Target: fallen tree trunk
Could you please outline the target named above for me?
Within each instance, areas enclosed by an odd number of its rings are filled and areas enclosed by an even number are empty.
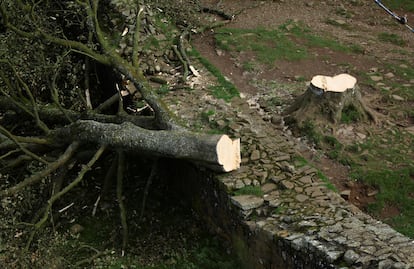
[[[80,120],[72,124],[56,131],[54,135],[61,142],[78,141],[82,143],[89,143],[102,144],[116,149],[120,149],[131,152],[138,152],[145,155],[189,160],[206,166],[216,171],[227,172],[239,169],[241,160],[240,153],[240,139],[232,140],[226,135],[211,135],[201,134],[180,130],[152,130],[144,129],[128,122],[120,124],[102,123],[89,120]]]

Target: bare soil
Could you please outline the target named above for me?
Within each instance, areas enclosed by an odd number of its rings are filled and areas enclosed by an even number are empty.
[[[340,52],[327,48],[309,48],[311,58],[298,61],[289,61],[285,60],[277,61],[273,67],[263,66],[260,70],[253,73],[244,71],[241,63],[254,56],[250,53],[243,52],[237,53],[230,53],[222,51],[216,46],[214,38],[214,30],[195,36],[193,40],[193,45],[228,78],[236,85],[240,92],[248,96],[253,96],[258,93],[257,87],[250,82],[253,78],[257,79],[276,80],[288,83],[298,83],[296,78],[301,77],[308,81],[315,75],[321,74],[330,76],[341,73],[349,73],[358,78],[364,100],[373,110],[377,111],[382,123],[368,126],[355,124],[352,128],[355,132],[368,129],[373,134],[381,132],[386,122],[405,127],[414,123],[412,118],[401,115],[397,109],[384,100],[378,90],[371,85],[366,84],[360,80],[361,74],[368,74],[373,71],[385,72],[385,63],[412,57],[414,50],[414,35],[404,27],[397,23],[372,1],[306,1],[302,0],[294,1],[268,1],[234,0],[219,1],[215,0],[200,1],[203,5],[213,9],[221,10],[228,14],[235,14],[234,19],[226,24],[227,28],[253,29],[259,27],[274,29],[288,20],[300,21],[310,28],[314,34],[328,37],[348,45],[357,45],[363,49],[362,53],[355,54]],[[376,190],[349,177],[349,168],[324,156],[314,157],[314,152],[305,149],[302,154],[314,165],[320,169],[340,191],[351,190],[351,195],[347,197],[350,202],[362,209],[366,209],[367,205],[375,201]],[[378,35],[385,32],[398,35],[407,43],[401,47],[394,44],[378,41]],[[398,215],[399,209],[389,206],[383,209],[380,217],[386,218]],[[399,76],[385,78],[390,83],[413,83],[413,81],[402,81]],[[347,27],[339,27],[326,21],[337,21],[341,23],[345,23]],[[337,137],[342,142],[352,142],[353,138],[348,137]],[[401,10],[395,10],[399,15],[408,13]],[[408,14],[409,21],[414,19],[414,14]],[[408,54],[401,54],[400,49],[408,50]],[[414,105],[408,102],[401,105],[408,107]]]

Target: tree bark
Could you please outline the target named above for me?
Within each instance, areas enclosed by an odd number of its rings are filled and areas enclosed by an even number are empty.
[[[82,143],[90,143],[107,145],[113,148],[152,156],[172,158],[189,160],[193,162],[199,163],[216,171],[227,172],[238,169],[241,161],[240,152],[240,139],[232,140],[226,135],[212,135],[200,134],[182,130],[152,130],[144,129],[128,122],[120,124],[102,123],[89,120],[79,120],[79,121],[58,130],[54,134],[58,141],[66,142],[71,141],[79,141]]]

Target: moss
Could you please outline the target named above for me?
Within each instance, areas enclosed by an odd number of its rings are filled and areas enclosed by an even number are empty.
[[[241,195],[254,195],[260,197],[261,197],[264,195],[263,191],[262,191],[260,186],[254,186],[248,185],[250,186],[246,186],[234,192],[235,197],[236,196]]]
[[[350,123],[359,121],[361,118],[361,116],[359,112],[353,105],[349,105],[342,110],[341,118],[341,122],[348,124]]]
[[[322,138],[322,135],[316,130],[316,126],[315,125],[312,121],[308,120],[307,120],[303,122],[302,126],[300,126],[300,132],[308,138],[310,142],[314,143],[316,146],[320,146]]]

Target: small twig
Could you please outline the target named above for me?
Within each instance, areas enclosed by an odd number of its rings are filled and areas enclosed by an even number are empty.
[[[188,74],[188,64],[183,58],[179,50],[178,49],[177,45],[173,45],[172,48],[174,52],[177,56],[180,62],[182,63],[183,67],[183,81],[186,81]]]
[[[143,195],[143,200],[142,202],[140,215],[138,221],[138,222],[142,222],[145,210],[148,193],[149,193],[149,189],[151,185],[154,178],[155,178],[158,167],[158,160],[155,160],[151,170],[151,172],[146,184]]]
[[[94,204],[92,212],[92,216],[95,216],[97,209],[98,206],[101,198],[100,194]]]
[[[122,151],[118,151],[118,158],[117,179],[117,198],[120,211],[120,216],[122,227],[122,256],[124,256],[127,245],[128,239],[128,229],[126,215],[126,209],[123,200],[122,189],[124,173],[125,165],[125,153]]]
[[[66,118],[68,121],[72,123],[73,121],[69,116],[68,114],[61,104],[59,100],[59,95],[58,90],[56,86],[56,80],[57,80],[60,68],[60,63],[59,59],[58,62],[56,64],[56,72],[53,74],[50,85],[50,88],[52,99],[56,105]]]
[[[102,145],[96,152],[89,162],[85,165],[83,166],[76,179],[73,181],[59,192],[54,195],[48,200],[46,208],[43,217],[35,224],[35,228],[38,229],[42,227],[46,221],[48,217],[50,211],[54,202],[72,189],[83,180],[85,174],[89,171],[90,171],[95,162],[98,160],[105,150],[106,146]]]
[[[49,164],[46,168],[39,172],[27,178],[21,182],[7,189],[0,191],[0,197],[6,196],[10,196],[15,194],[22,189],[39,181],[49,175],[61,166],[65,164],[73,155],[76,151],[80,144],[78,141],[73,142],[59,158],[59,159],[54,162]]]
[[[116,86],[116,87],[118,94],[118,113],[116,114],[121,115],[127,114],[126,113],[126,111],[125,113],[123,106],[124,108],[123,101],[123,96],[122,96],[120,87],[117,83]]]
[[[37,160],[42,163],[47,164],[48,164],[48,162],[42,158],[25,148],[16,138],[13,134],[12,134],[6,129],[0,125],[0,132],[6,136],[11,140],[26,154],[36,160]]]
[[[14,149],[16,150],[12,150],[0,156],[0,160],[4,159],[11,155],[15,153],[20,152],[20,149]]]
[[[189,65],[190,67],[191,63],[185,51],[184,41],[184,37],[188,35],[188,31],[186,30],[182,32],[179,37],[178,47],[182,56],[184,60],[187,64],[188,67]]]
[[[91,263],[94,260],[100,257],[108,254],[111,253],[111,250],[101,251],[103,252],[95,250],[97,249],[92,249],[97,253],[88,258],[83,259],[77,262],[75,265],[76,268],[81,268],[82,265]]]
[[[87,109],[91,110],[93,109],[91,101],[90,93],[89,88],[85,88],[85,95],[86,105]]]
[[[7,62],[9,66],[12,70],[14,75],[25,91],[28,96],[31,103],[35,120],[39,128],[47,134],[50,133],[50,130],[45,123],[41,120],[39,116],[37,104],[32,93],[29,88],[27,84],[23,81],[14,67],[10,62]]]
[[[15,99],[15,98],[5,91],[0,87],[0,91],[8,100],[9,101],[22,110],[31,116],[34,117],[34,116],[33,112],[29,109],[21,102]],[[13,87],[10,82],[1,70],[0,71],[0,76],[2,79],[6,84],[10,91],[11,92],[13,93],[14,90]]]
[[[144,8],[142,7],[140,7],[138,12],[136,16],[136,22],[134,36],[133,42],[132,59],[132,64],[134,67],[138,67],[139,65],[139,59],[138,55],[139,51],[139,44],[140,30],[141,26],[140,23],[141,19],[141,15],[144,10]]]
[[[21,155],[16,158],[15,157],[12,161],[8,162],[5,168],[12,168],[18,166],[23,162],[32,160],[32,158],[30,156],[26,155]],[[2,193],[0,191],[0,197]]]
[[[62,213],[71,207],[76,203],[73,202],[63,208],[57,211],[60,213]]]
[[[150,78],[149,76],[149,80],[156,83],[163,85],[169,84],[168,83],[168,81],[160,77],[155,76],[151,76]]]
[[[94,112],[98,113],[102,113],[100,112],[104,111],[119,100],[119,95],[120,94],[116,93],[102,103],[97,107],[94,110]]]
[[[85,57],[85,75],[84,73],[85,81],[85,92],[86,108],[92,110],[93,107],[92,106],[90,95],[90,57],[86,56],[88,57]],[[88,42],[91,43],[92,43],[93,37],[93,33],[94,32],[90,31],[88,37]]]

